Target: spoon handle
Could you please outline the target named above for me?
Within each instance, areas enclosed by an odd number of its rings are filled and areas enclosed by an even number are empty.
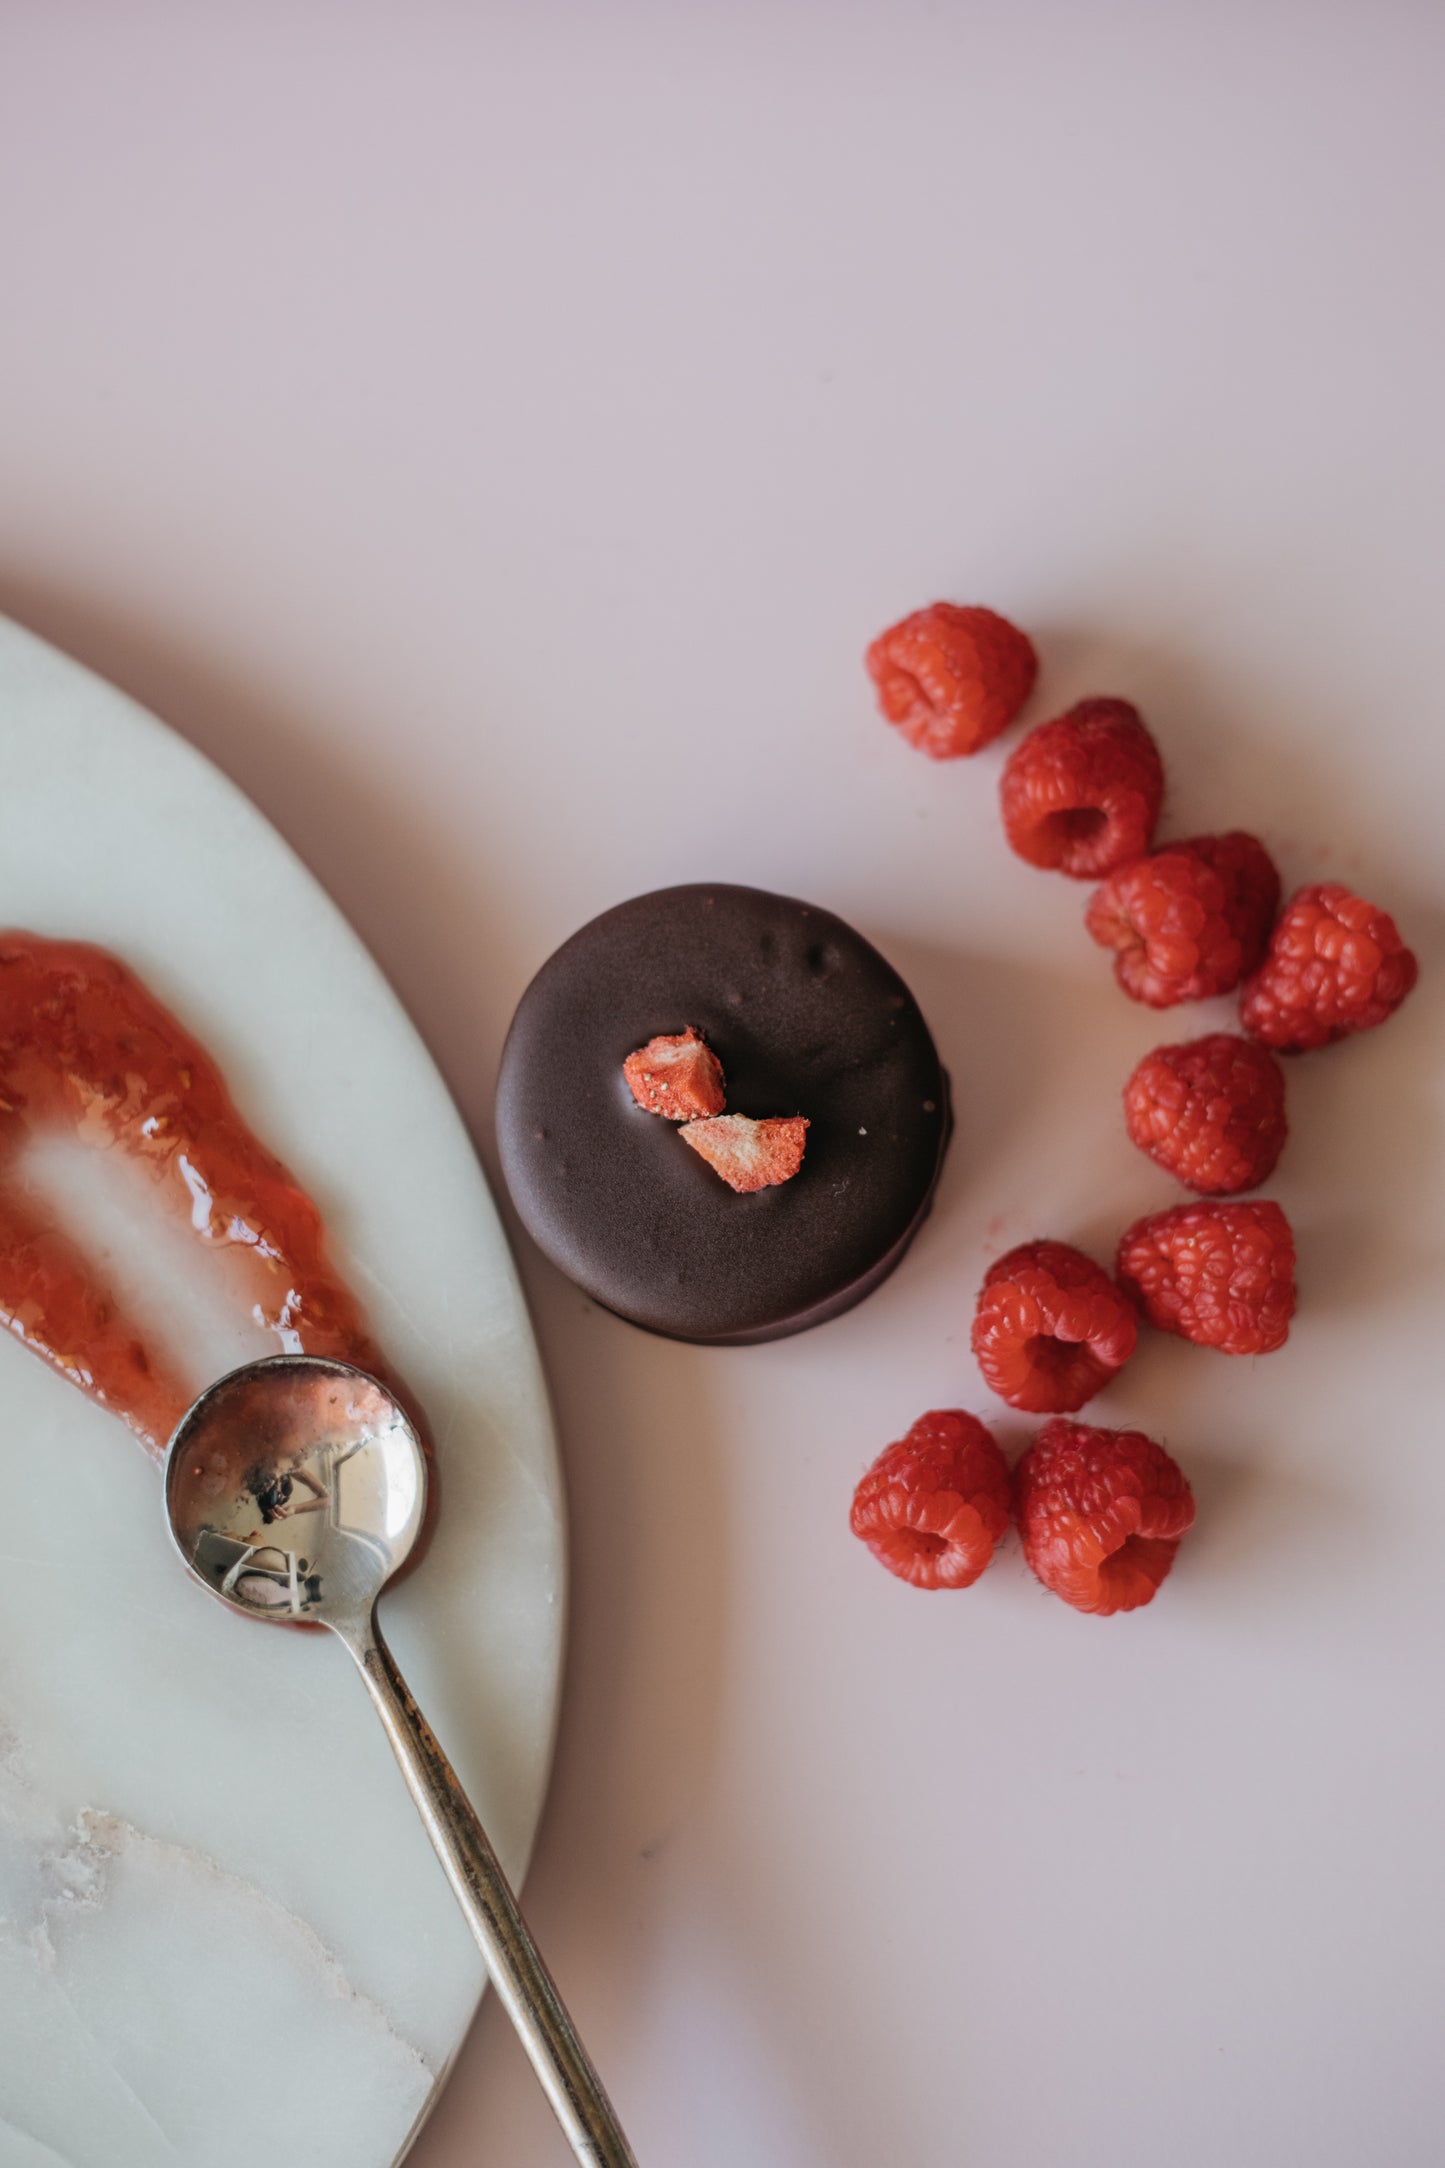
[[[577,2159],[593,2168],[636,2168],[636,2163],[599,2078],[580,2041],[472,1805],[400,1673],[373,1617],[362,1631],[342,1634],[363,1676],[419,1812],[485,1960],[488,1972]]]

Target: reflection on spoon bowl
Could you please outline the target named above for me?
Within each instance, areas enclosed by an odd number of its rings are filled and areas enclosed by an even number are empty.
[[[166,1466],[166,1505],[172,1532],[189,1569],[234,1608],[272,1620],[359,1621],[407,1558],[420,1532],[425,1512],[426,1462],[416,1431],[398,1403],[372,1378],[341,1363],[302,1356],[281,1356],[245,1366],[218,1381],[193,1404],[173,1438]]]

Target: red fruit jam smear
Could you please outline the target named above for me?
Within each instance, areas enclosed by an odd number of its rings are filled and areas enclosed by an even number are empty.
[[[93,946],[9,930],[0,934],[0,1319],[29,1348],[123,1422],[157,1458],[195,1392],[150,1352],[79,1245],[47,1222],[20,1180],[25,1146],[39,1133],[65,1130],[87,1148],[122,1151],[138,1163],[208,1251],[240,1252],[254,1320],[276,1337],[278,1349],[342,1359],[396,1384],[368,1330],[357,1301],[327,1260],[321,1217],[314,1203],[245,1124],[213,1059],[121,961]]]

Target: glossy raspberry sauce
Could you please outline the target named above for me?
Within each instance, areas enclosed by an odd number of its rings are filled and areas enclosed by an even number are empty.
[[[342,1358],[395,1383],[368,1331],[358,1303],[327,1260],[321,1217],[312,1201],[243,1122],[214,1060],[122,963],[98,948],[11,930],[0,934],[0,1319],[31,1349],[128,1426],[157,1457],[195,1392],[150,1351],[79,1247],[47,1222],[18,1177],[28,1139],[44,1130],[67,1130],[84,1146],[131,1155],[194,1232],[203,1253],[241,1252],[251,1314],[282,1350]]]

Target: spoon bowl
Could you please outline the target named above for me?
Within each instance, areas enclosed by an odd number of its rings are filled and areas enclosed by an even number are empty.
[[[427,1465],[420,1438],[400,1404],[376,1379],[343,1363],[300,1355],[281,1355],[245,1366],[218,1380],[194,1402],[171,1439],[164,1476],[170,1532],[190,1572],[232,1608],[275,1622],[310,1621],[354,1630],[364,1623],[381,1590],[404,1563],[417,1542],[425,1516]]]

